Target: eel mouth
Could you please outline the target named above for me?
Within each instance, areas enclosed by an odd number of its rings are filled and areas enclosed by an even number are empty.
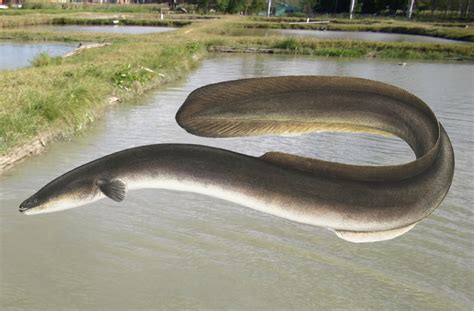
[[[23,213],[24,212],[31,209],[36,207],[37,205],[37,201],[38,200],[29,198],[21,203],[19,207],[19,212]]]

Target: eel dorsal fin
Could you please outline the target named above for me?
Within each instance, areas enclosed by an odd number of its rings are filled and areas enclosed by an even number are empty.
[[[420,163],[423,161],[414,161],[399,165],[385,166],[366,166],[347,164],[322,160],[299,156],[291,154],[279,152],[268,152],[259,157],[263,160],[277,165],[281,167],[293,169],[316,175],[346,179],[350,180],[371,182],[378,181],[396,181],[405,179],[417,174],[425,169],[426,163]]]
[[[279,152],[268,152],[260,157],[264,161],[272,163],[285,168],[289,168],[301,171],[315,175],[323,175],[329,177],[343,178],[352,180],[373,181],[381,180],[382,178],[386,178],[385,172],[381,172],[382,167],[368,166],[359,166],[327,161],[305,157]]]
[[[404,234],[412,229],[416,224],[416,223],[403,227],[395,229],[383,231],[361,232],[351,231],[337,230],[333,230],[338,237],[344,240],[355,243],[363,243],[383,241],[392,239]]]

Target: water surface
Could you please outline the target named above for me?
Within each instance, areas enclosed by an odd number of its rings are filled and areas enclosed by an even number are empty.
[[[58,56],[63,55],[73,50],[76,46],[76,44],[60,43],[46,43],[42,42],[28,43],[6,42],[0,42],[0,70],[9,70],[29,66],[31,65],[31,61],[39,54],[45,52],[52,56]]]
[[[0,177],[0,252],[0,306],[42,310],[67,309],[105,310],[172,309],[310,310],[338,309],[439,310],[471,310],[473,303],[473,233],[471,205],[474,200],[473,187],[473,65],[452,63],[409,63],[403,67],[395,61],[361,60],[345,60],[269,55],[225,55],[203,61],[202,65],[186,79],[161,89],[141,101],[111,107],[103,119],[94,123],[88,131],[68,141],[56,143],[44,153],[20,164],[6,176]],[[373,164],[400,163],[414,158],[408,147],[399,140],[366,135],[313,134],[296,137],[273,137],[218,139],[199,138],[188,134],[175,123],[174,115],[189,93],[200,86],[225,80],[263,76],[305,74],[358,76],[387,82],[409,90],[430,104],[450,136],[456,153],[456,172],[451,191],[440,207],[408,233],[394,240],[370,244],[353,244],[339,239],[326,229],[300,224],[265,214],[218,199],[195,194],[161,190],[130,191],[122,204],[103,199],[89,206],[46,215],[25,217],[16,211],[20,202],[53,178],[78,165],[115,151],[139,145],[155,143],[195,143],[221,147],[253,155],[275,150],[348,163]]]
[[[311,30],[289,29],[282,29],[280,30],[270,30],[269,34],[279,34],[287,36],[293,36],[314,37],[324,39],[354,40],[390,42],[412,42],[435,43],[453,43],[470,44],[470,42],[466,42],[420,35],[415,35],[391,33],[356,31],[331,31]]]

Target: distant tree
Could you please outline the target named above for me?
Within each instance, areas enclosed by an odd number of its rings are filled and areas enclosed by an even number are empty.
[[[466,17],[472,12],[472,8],[471,7],[472,3],[471,0],[465,0],[465,2],[462,10],[462,14],[465,18]]]
[[[363,0],[361,7],[361,12],[364,14],[373,14],[382,12],[386,10],[391,14],[395,14],[397,10],[406,10],[407,0]]]
[[[300,0],[300,7],[301,7],[303,12],[307,14],[312,14],[316,10],[319,0]]]
[[[265,11],[266,9],[267,4],[265,0],[252,0],[248,9],[248,12],[252,14],[257,14],[258,12]]]
[[[362,4],[362,13],[365,14],[374,14],[379,12],[385,9],[384,4],[382,1],[378,0],[364,0]]]
[[[235,13],[242,12],[246,11],[247,4],[246,0],[229,0],[228,3],[226,10],[226,12],[231,13]]]
[[[388,2],[389,10],[390,13],[394,13],[398,10],[400,10],[405,11],[407,8],[407,6],[410,1],[411,0],[405,1],[407,0],[390,0],[386,2]]]
[[[197,6],[199,10],[203,11],[208,12],[210,8],[209,6],[210,4],[210,0],[198,0],[197,2]]]
[[[213,9],[220,12],[253,14],[266,10],[267,0],[184,0],[188,3],[196,3],[199,9],[206,12]],[[415,0],[415,11],[430,11],[434,14],[443,12],[446,17],[463,17],[471,16],[474,9],[474,0]],[[406,12],[409,4],[410,0],[356,0],[356,5],[355,12],[363,14],[378,14],[383,13],[394,14],[398,11]],[[300,6],[305,14],[311,14],[315,12],[332,14],[337,13],[349,13],[350,3],[351,0],[299,0]],[[280,2],[288,2],[284,0],[272,0],[273,3]],[[294,3],[298,0],[291,0],[290,3]]]
[[[349,12],[350,0],[320,0],[316,6],[316,8],[317,12],[328,13],[338,13]]]
[[[215,2],[213,6],[216,10],[220,12],[224,12],[226,11],[228,6],[229,0],[215,0]]]

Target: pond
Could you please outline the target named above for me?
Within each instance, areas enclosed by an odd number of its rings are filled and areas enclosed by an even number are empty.
[[[281,30],[268,30],[269,34],[276,34],[288,36],[293,36],[314,37],[324,39],[355,40],[370,41],[393,42],[412,42],[435,43],[453,43],[470,44],[470,42],[466,42],[454,40],[433,37],[420,35],[415,35],[391,33],[370,32],[358,31],[330,31],[310,30],[288,29],[283,29]]]
[[[27,43],[5,42],[0,42],[0,70],[9,70],[29,66],[31,65],[31,61],[39,54],[45,52],[52,56],[58,56],[63,55],[73,50],[78,44],[58,43]]]
[[[48,25],[46,26],[35,26],[35,28],[42,31],[65,32],[87,32],[98,33],[102,32],[105,33],[128,34],[138,34],[155,33],[168,32],[178,29],[173,27],[144,26],[136,26],[114,25],[102,25],[98,26],[86,25]]]
[[[111,107],[103,119],[96,122],[85,132],[67,141],[55,143],[42,154],[25,161],[0,178],[1,261],[0,306],[30,309],[197,309],[289,310],[356,309],[466,310],[472,307],[473,262],[472,243],[473,161],[472,64],[419,62],[398,66],[396,61],[331,59],[272,55],[226,55],[209,58],[184,80],[167,85],[138,101]],[[190,135],[175,123],[175,113],[191,91],[206,84],[227,80],[251,77],[305,74],[355,76],[377,80],[396,85],[416,94],[430,105],[450,135],[456,155],[455,179],[447,198],[437,210],[408,233],[394,240],[370,244],[354,244],[341,240],[328,230],[285,220],[217,199],[196,194],[162,190],[130,191],[122,204],[102,200],[88,206],[46,215],[24,216],[17,211],[20,202],[57,176],[81,164],[115,151],[140,145],[159,143],[190,143],[210,145],[255,155],[275,150],[346,163],[373,164],[401,163],[413,158],[409,148],[399,140],[366,135],[324,133],[290,137],[264,137],[221,139],[202,138]]]

